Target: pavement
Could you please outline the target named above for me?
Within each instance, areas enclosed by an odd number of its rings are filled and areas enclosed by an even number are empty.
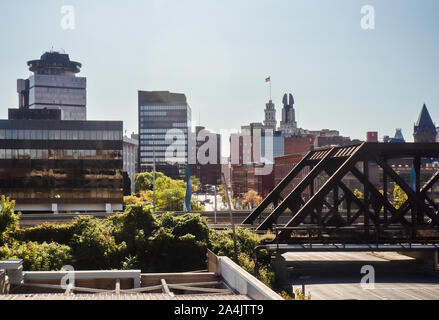
[[[283,254],[289,265],[289,278],[286,286],[295,289],[302,289],[302,285],[305,285],[305,294],[311,293],[311,300],[439,300],[439,273],[426,268],[425,264],[413,258],[394,252],[294,252]]]

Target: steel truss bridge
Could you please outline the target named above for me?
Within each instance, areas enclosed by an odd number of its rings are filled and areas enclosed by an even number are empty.
[[[421,186],[421,163],[439,157],[439,143],[364,143],[360,145],[344,147],[335,147],[312,151],[307,154],[244,221],[245,226],[257,224],[256,231],[271,230],[275,232],[275,237],[268,247],[280,246],[284,250],[307,250],[320,247],[330,250],[342,250],[360,248],[374,250],[379,249],[436,248],[439,243],[439,204],[431,197],[432,189],[439,179],[439,170],[431,169],[426,181],[424,172]],[[404,180],[392,164],[403,160],[409,162],[414,171],[414,186]],[[396,205],[388,191],[393,192],[393,184],[399,186],[407,196],[407,200]],[[345,180],[348,176],[361,186],[362,195],[348,186]],[[373,165],[381,173],[379,183],[371,180],[370,169]],[[285,225],[277,225],[278,218],[288,213],[293,216]],[[290,183],[300,180],[292,189]],[[303,171],[307,173],[303,179],[299,180]],[[316,180],[324,182],[316,187]]]

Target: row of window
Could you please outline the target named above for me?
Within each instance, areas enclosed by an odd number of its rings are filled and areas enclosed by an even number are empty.
[[[105,131],[101,130],[97,131],[85,130],[39,130],[17,129],[0,129],[0,139],[13,140],[94,140],[92,141],[101,140],[122,140],[123,136],[122,131]]]
[[[187,162],[187,158],[179,157],[166,158],[164,157],[156,157],[155,160],[156,163],[163,163],[167,162],[172,163],[185,163]],[[152,163],[154,162],[154,158],[152,157],[142,157],[141,159],[141,163]]]
[[[176,151],[172,150],[174,151],[164,152],[155,152],[155,156],[158,157],[171,157],[171,158],[179,156],[187,156],[187,152],[182,150],[178,151]],[[143,157],[152,157],[154,156],[154,152],[141,152],[140,156]]]
[[[160,111],[165,110],[186,110],[187,106],[185,105],[155,105],[157,106],[152,105],[149,105],[145,106],[140,106],[140,110],[143,111],[147,111],[156,110]]]
[[[187,145],[187,141],[182,139],[180,140],[175,141],[167,142],[166,143],[164,139],[160,140],[148,140],[146,141],[144,140],[140,142],[140,145],[168,145],[171,143],[174,145]]]
[[[21,190],[16,190],[7,188],[3,189],[0,189],[1,193],[6,195],[12,199],[53,199],[59,201],[63,199],[113,199],[122,198],[123,194],[121,188],[109,188],[107,189],[95,187],[96,188],[79,189],[75,189],[69,187],[68,190],[51,190],[47,191],[43,190],[38,190],[26,188]]]
[[[140,116],[166,116],[167,114],[167,112],[163,111],[143,111],[145,112],[140,112]]]
[[[168,140],[175,140],[175,138],[179,139],[184,140],[188,137],[187,136],[186,134],[180,134],[182,133],[169,131],[167,135],[161,134],[153,135],[149,134],[145,135],[140,135],[141,139],[148,139],[163,140],[168,138]]]
[[[4,160],[13,159],[21,159],[44,160],[57,160],[72,159],[95,160],[119,160],[123,159],[121,150],[75,150],[53,149],[0,149],[0,159]]]
[[[166,133],[170,130],[174,130],[172,129],[166,129],[155,128],[151,129],[141,129],[140,132],[141,134],[146,133]],[[187,132],[187,128],[182,128],[184,129],[180,129],[181,131],[185,133]]]
[[[142,151],[166,151],[171,146],[167,145],[169,146],[141,146],[140,149]],[[173,150],[174,149],[184,150],[186,149],[186,145],[181,144],[176,146],[172,145]]]

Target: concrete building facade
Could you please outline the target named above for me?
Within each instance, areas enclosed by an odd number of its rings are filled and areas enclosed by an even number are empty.
[[[139,144],[138,139],[134,139],[136,135],[132,134],[130,138],[126,136],[123,137],[123,171],[127,173],[130,178],[131,182],[131,192],[135,192],[135,177],[137,172],[138,164],[138,150]]]

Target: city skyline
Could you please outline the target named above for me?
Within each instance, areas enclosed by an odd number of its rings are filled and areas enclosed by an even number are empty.
[[[195,122],[218,132],[222,129],[236,129],[251,122],[263,122],[264,108],[269,99],[269,88],[264,79],[271,76],[273,100],[276,106],[276,118],[281,119],[282,95],[290,91],[295,96],[298,127],[313,130],[326,128],[339,130],[341,135],[364,140],[367,131],[379,131],[379,139],[386,135],[393,136],[396,128],[402,128],[406,141],[413,141],[413,126],[424,102],[437,126],[439,94],[436,88],[439,78],[439,65],[435,58],[439,53],[439,41],[434,35],[437,25],[435,14],[439,8],[436,1],[426,1],[421,8],[413,1],[338,1],[309,4],[304,1],[274,1],[269,5],[264,1],[252,1],[209,3],[191,0],[184,3],[168,1],[133,1],[122,6],[111,1],[71,2],[75,12],[75,30],[64,30],[60,27],[62,0],[48,4],[25,1],[26,6],[7,3],[0,14],[0,36],[6,49],[0,53],[3,71],[0,77],[3,94],[0,98],[0,116],[6,118],[8,108],[17,106],[16,79],[29,77],[26,61],[37,59],[46,50],[66,51],[73,60],[83,63],[81,75],[88,78],[88,115],[90,119],[123,120],[128,133],[137,132],[137,90],[166,90],[186,94]],[[376,12],[376,30],[362,30],[360,26],[360,8],[365,5],[373,5]],[[189,21],[191,16],[197,16],[196,21]],[[18,9],[22,19],[16,20]],[[26,40],[17,42],[18,37]]]

